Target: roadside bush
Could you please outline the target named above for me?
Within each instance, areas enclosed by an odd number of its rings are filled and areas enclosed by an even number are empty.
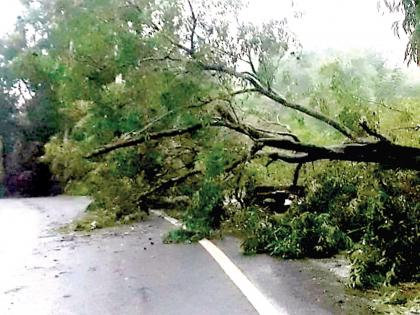
[[[188,208],[184,216],[183,215],[184,228],[179,229],[169,232],[165,238],[166,243],[196,242],[204,238],[211,236],[215,230],[219,227],[223,209],[221,204],[222,200],[222,191],[219,185],[213,181],[209,180],[202,184],[201,188],[193,195],[191,207]]]
[[[420,252],[419,225],[420,205],[419,201],[420,191],[420,181],[418,173],[406,171],[384,171],[380,170],[375,173],[376,185],[361,187],[359,210],[365,214],[367,223],[364,227],[364,234],[360,241],[360,246],[353,251],[350,256],[352,262],[351,279],[351,285],[355,287],[369,287],[381,284],[387,285],[402,281],[418,280],[420,276]]]
[[[332,222],[329,214],[317,214],[305,212],[300,214],[293,214],[289,213],[272,217],[258,222],[255,230],[250,231],[252,236],[247,238],[242,245],[245,253],[250,254],[262,252],[267,252],[271,255],[286,258],[319,257],[324,257],[332,255],[343,249],[348,248],[351,242],[349,238],[336,226]]]
[[[330,256],[336,253],[341,249],[345,249],[349,247],[350,242],[346,236],[332,221],[328,213],[320,214],[305,212],[296,216],[289,218],[282,216],[277,224],[276,233],[276,240],[269,244],[267,248],[272,255],[278,255],[284,258],[315,257],[323,257]]]
[[[304,184],[306,188],[306,194],[303,200],[298,204],[292,205],[298,213],[308,212],[319,213],[328,213],[333,223],[341,230],[349,234],[353,241],[359,241],[363,233],[362,227],[366,225],[366,217],[361,208],[357,206],[361,199],[359,198],[361,186],[369,186],[372,181],[372,167],[366,164],[337,162],[338,163],[317,163],[313,169],[307,172]]]
[[[356,244],[350,255],[352,265],[350,283],[354,287],[372,287],[382,284],[390,284],[400,281],[407,281],[419,278],[419,228],[418,221],[420,208],[418,198],[420,194],[420,183],[418,172],[398,170],[386,170],[375,165],[347,163],[324,163],[316,168],[306,179],[307,194],[300,204],[295,206],[297,213],[309,212],[329,214],[330,222],[346,235]]]
[[[274,223],[270,215],[268,215],[262,210],[260,208],[252,206],[246,209],[242,209],[236,212],[231,219],[234,224],[240,231],[245,240],[241,245],[245,254],[254,254],[267,252],[267,246],[272,239],[274,239]]]
[[[418,199],[420,195],[420,180],[417,172],[400,170],[386,170],[375,165],[347,163],[318,163],[314,169],[306,169],[304,183],[306,190],[305,197],[294,203],[288,211],[282,214],[268,214],[261,209],[251,208],[234,212],[228,220],[236,226],[243,226],[241,233],[245,239],[242,246],[246,254],[265,253],[283,258],[322,257],[330,256],[344,249],[348,249],[351,263],[350,286],[363,288],[394,284],[403,281],[419,280],[420,271],[419,266],[420,257],[419,224],[420,204]]]

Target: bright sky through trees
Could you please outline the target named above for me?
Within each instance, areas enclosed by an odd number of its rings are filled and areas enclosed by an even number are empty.
[[[19,0],[1,0],[0,3],[0,36],[4,34],[13,30],[13,27],[17,17],[22,11],[23,10],[23,6],[21,5]]]
[[[393,64],[402,64],[404,57],[404,51],[406,43],[406,35],[401,33],[401,39],[393,35],[391,28],[392,23],[400,18],[397,14],[390,14],[384,10],[378,10],[378,0],[297,0],[293,1],[294,5],[292,9],[287,5],[288,1],[268,0],[251,0],[251,6],[247,15],[256,20],[263,21],[285,15],[288,16],[291,28],[297,35],[305,50],[313,50],[318,51],[331,48],[345,51],[354,50],[371,50],[380,53]],[[299,17],[293,19],[294,11],[299,13]]]

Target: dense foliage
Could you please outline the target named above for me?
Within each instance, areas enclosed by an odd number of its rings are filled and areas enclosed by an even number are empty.
[[[419,254],[416,249],[419,245],[418,230],[419,205],[418,200],[420,186],[418,174],[411,172],[397,172],[381,169],[371,165],[363,166],[345,163],[340,163],[333,165],[320,165],[305,178],[307,193],[303,200],[294,204],[285,214],[268,215],[264,212],[252,211],[247,215],[243,225],[247,236],[243,246],[247,253],[265,252],[287,258],[331,256],[343,249],[350,249],[350,258],[352,263],[351,284],[358,287],[366,287],[418,279],[420,272],[418,264]]]

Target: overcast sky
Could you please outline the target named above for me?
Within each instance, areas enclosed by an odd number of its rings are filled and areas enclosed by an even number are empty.
[[[399,40],[392,32],[391,25],[398,17],[387,13],[382,15],[377,8],[378,0],[294,0],[295,5],[292,10],[289,5],[292,0],[250,0],[250,8],[245,13],[251,20],[262,21],[273,18],[288,16],[291,28],[295,32],[303,46],[304,50],[313,50],[317,51],[331,48],[344,51],[355,50],[371,50],[384,56],[391,65],[402,65],[406,40],[404,36]],[[16,18],[23,9],[18,0],[0,0],[0,35],[12,30]],[[303,14],[300,18],[294,19],[292,13],[295,9]]]
[[[2,35],[12,30],[17,16],[19,15],[22,10],[22,6],[19,1],[20,0],[0,0],[0,35]]]

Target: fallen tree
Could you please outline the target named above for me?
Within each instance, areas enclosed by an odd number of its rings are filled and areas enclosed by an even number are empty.
[[[138,132],[134,138],[124,134],[121,139],[106,145],[88,154],[86,158],[92,158],[111,152],[116,149],[139,145],[147,141],[194,133],[198,130],[209,127],[224,127],[248,137],[259,146],[259,156],[265,155],[272,161],[280,160],[285,162],[301,164],[321,160],[333,160],[377,163],[389,168],[420,169],[420,148],[401,145],[394,143],[370,127],[364,119],[359,124],[357,130],[352,130],[342,123],[310,107],[289,101],[273,88],[273,78],[266,74],[273,60],[288,44],[289,37],[284,30],[284,24],[278,25],[270,24],[274,28],[267,34],[263,34],[262,30],[255,29],[249,30],[247,34],[253,40],[246,40],[244,35],[235,39],[241,47],[230,47],[228,51],[219,48],[229,43],[230,35],[221,33],[226,21],[219,27],[211,28],[204,17],[205,4],[197,4],[197,10],[192,3],[187,0],[186,12],[191,12],[184,19],[180,30],[190,30],[182,36],[168,34],[164,20],[159,22],[150,21],[145,23],[152,29],[151,36],[162,36],[169,46],[166,57],[151,56],[140,60],[143,64],[160,62],[165,66],[179,67],[193,65],[207,77],[205,73],[220,76],[220,89],[226,89],[225,83],[245,86],[242,90],[203,102],[198,106],[202,107],[221,100],[228,104],[218,105],[220,117],[208,119],[206,123],[199,123],[185,127],[151,132]],[[262,96],[277,104],[311,117],[325,124],[346,138],[346,143],[324,146],[301,142],[296,135],[290,132],[275,132],[258,128],[243,122],[246,117],[239,119],[234,107],[235,97],[249,94]],[[142,14],[145,10],[134,2],[126,5]],[[250,68],[244,71],[236,71],[238,61]],[[206,54],[204,58],[201,49],[209,50],[214,54]],[[264,148],[276,149],[275,152],[265,152]],[[370,137],[370,139],[360,138],[362,134]],[[184,37],[186,41],[178,41]],[[244,26],[239,25],[239,31]],[[153,124],[147,127],[153,129]],[[263,40],[269,40],[268,44]]]
[[[382,62],[365,56],[354,62],[324,61],[302,54],[300,45],[289,30],[285,19],[256,25],[240,20],[241,1],[218,0],[172,1],[48,1],[34,0],[18,23],[19,32],[5,41],[0,53],[3,66],[8,68],[9,86],[23,86],[30,92],[37,119],[42,123],[36,128],[46,139],[44,160],[69,193],[92,195],[94,199],[86,228],[99,227],[140,219],[151,206],[181,202],[187,231],[178,231],[172,235],[174,240],[197,239],[208,236],[226,220],[247,233],[244,248],[250,252],[267,252],[284,257],[324,256],[349,247],[348,238],[363,245],[355,257],[355,282],[374,283],[399,274],[401,279],[410,279],[409,271],[416,255],[409,252],[416,242],[416,199],[418,192],[417,172],[420,168],[420,149],[417,144],[419,96],[415,90],[408,92],[398,71],[386,68]],[[279,205],[292,192],[298,195],[299,203],[293,203],[287,211]],[[239,207],[224,204],[226,196],[239,203]],[[272,214],[259,208],[270,206],[268,199],[274,200]],[[33,36],[27,36],[26,29],[33,30]],[[379,272],[370,278],[371,268]],[[43,12],[42,16],[33,13],[35,9]],[[23,103],[22,112],[29,108]]]
[[[184,128],[166,130],[142,135],[136,138],[119,140],[98,149],[87,155],[86,158],[94,158],[118,149],[139,145],[150,140],[157,140],[168,137],[173,137],[193,132],[206,127],[224,127],[237,132],[250,138],[259,146],[259,152],[266,147],[283,150],[281,152],[261,153],[261,155],[266,155],[271,161],[281,160],[290,163],[296,163],[301,164],[321,160],[363,162],[377,163],[390,168],[396,168],[420,170],[420,148],[404,146],[392,143],[384,137],[369,129],[365,123],[360,123],[365,130],[380,140],[374,141],[361,140],[339,145],[325,146],[320,146],[302,143],[289,137],[278,137],[274,136],[268,131],[264,131],[258,130],[251,126],[242,124],[238,122],[225,121],[218,117],[207,125],[201,124],[197,124]]]

